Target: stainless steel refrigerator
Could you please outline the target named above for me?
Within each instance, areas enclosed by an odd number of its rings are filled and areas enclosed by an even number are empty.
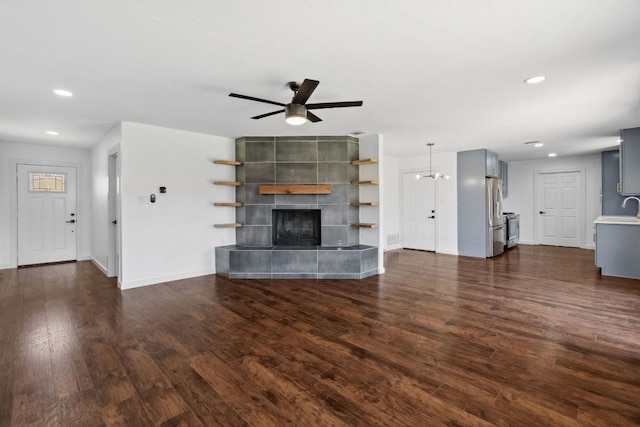
[[[500,179],[496,178],[486,178],[485,186],[486,194],[485,198],[487,212],[487,257],[491,257],[496,256],[502,253],[506,244],[506,227],[505,220],[503,216],[502,199],[502,184]]]

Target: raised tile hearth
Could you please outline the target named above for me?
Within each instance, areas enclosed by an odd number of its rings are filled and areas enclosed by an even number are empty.
[[[361,245],[345,247],[289,247],[285,246],[255,247],[247,247],[230,245],[216,248],[216,258],[217,274],[233,279],[280,279],[301,278],[324,279],[361,279],[378,274],[378,251],[376,247]]]

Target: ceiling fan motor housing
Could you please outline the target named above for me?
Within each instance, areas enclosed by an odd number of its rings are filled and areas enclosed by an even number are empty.
[[[292,124],[301,124],[307,121],[307,110],[305,106],[306,105],[290,103],[285,106],[285,114],[287,123]]]

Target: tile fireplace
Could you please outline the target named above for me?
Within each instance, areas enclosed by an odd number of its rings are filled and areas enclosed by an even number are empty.
[[[243,226],[236,229],[236,245],[216,247],[216,269],[219,274],[234,278],[361,278],[377,274],[378,249],[372,246],[360,245],[358,229],[350,225],[359,221],[359,209],[352,204],[358,202],[358,188],[350,183],[358,180],[358,167],[350,162],[359,159],[359,142],[357,138],[346,136],[305,136],[301,137],[245,137],[236,139],[236,160],[243,164],[236,167],[236,180],[244,183],[236,189],[236,201],[243,205],[236,208],[236,222]],[[331,187],[330,194],[260,194],[259,187],[286,184],[325,184]]]

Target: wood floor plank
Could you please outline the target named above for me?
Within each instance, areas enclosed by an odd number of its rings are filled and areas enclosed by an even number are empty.
[[[57,398],[64,398],[77,392],[92,389],[93,385],[82,353],[82,349],[77,339],[66,305],[59,299],[45,303],[51,355],[52,372],[54,379]]]
[[[190,361],[192,366],[213,388],[219,394],[225,396],[230,405],[251,425],[262,426],[296,425],[295,419],[289,414],[283,413],[256,389],[245,381],[235,372],[233,368],[211,353],[205,353],[191,357]]]
[[[137,395],[134,387],[126,373],[121,363],[112,347],[108,344],[102,342],[92,341],[87,347],[85,355],[97,398],[98,404],[102,407],[114,404],[131,398]]]
[[[90,261],[0,271],[0,425],[215,426],[347,425],[352,426],[485,426],[623,426],[640,424],[640,284],[638,280],[602,277],[594,265],[593,250],[520,245],[493,259],[478,259],[406,250],[385,253],[386,274],[361,280],[232,280],[209,275],[120,292],[114,278],[106,278]]]
[[[137,396],[106,406],[101,410],[102,422],[105,426],[112,427],[149,426],[154,426],[153,422],[148,418],[141,401]]]

